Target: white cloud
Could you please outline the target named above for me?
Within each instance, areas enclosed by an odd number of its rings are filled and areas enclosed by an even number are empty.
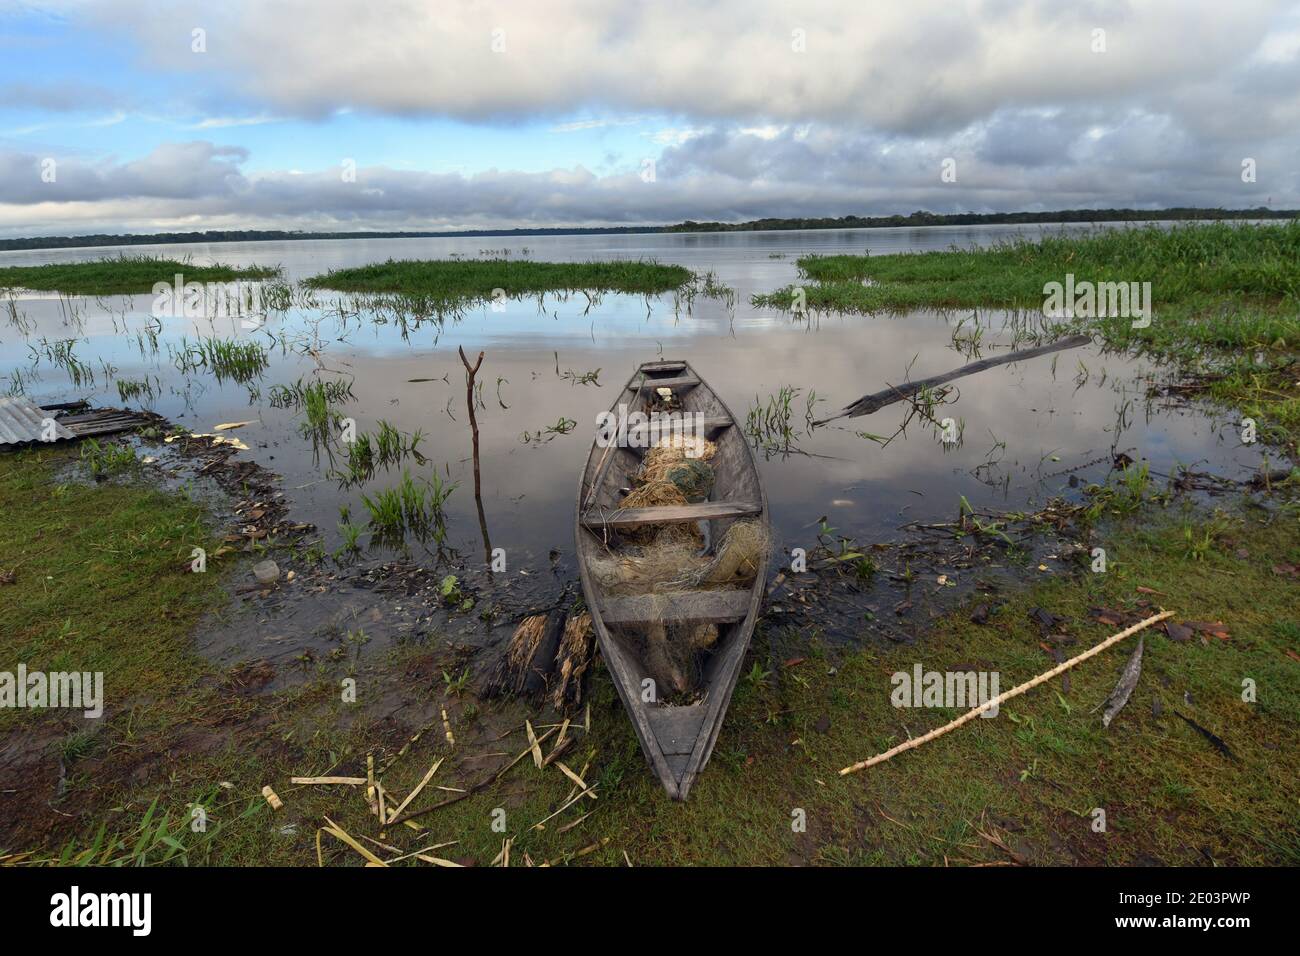
[[[251,126],[280,122],[279,118],[267,115],[259,115],[247,117],[209,117],[187,127],[188,129],[197,130]]]
[[[521,119],[558,134],[644,124],[638,135],[657,163],[655,183],[642,183],[633,150],[566,158],[564,168],[524,173],[525,159],[502,152],[499,168],[474,172],[457,152],[360,170],[355,188],[343,188],[336,168],[314,169],[320,138],[284,160],[285,171],[246,172],[247,151],[205,143],[167,143],[130,161],[61,158],[57,185],[34,176],[38,146],[0,155],[0,231],[149,228],[192,222],[310,228],[439,228],[573,225],[794,216],[1115,206],[1300,204],[1300,15],[1284,0],[1075,0],[908,0],[907,4],[833,0],[727,0],[630,4],[623,0],[445,3],[393,0],[379,9],[344,0],[229,0],[219,5],[188,0],[70,0],[64,12],[69,21],[131,34],[139,51],[138,73],[184,74],[165,106],[169,116],[202,117],[189,129],[214,130],[310,118],[323,126],[348,113],[347,137],[363,136],[369,116],[445,117],[502,127]],[[53,81],[0,87],[0,104],[64,112],[120,108],[117,94]],[[190,29],[207,29],[208,53],[190,53]],[[1240,182],[1242,157],[1257,160],[1258,183]],[[957,182],[940,182],[940,163],[949,156],[957,162]],[[1106,53],[1091,49],[1095,28],[1106,30]],[[492,52],[492,30],[504,30],[504,51]],[[66,116],[25,130],[75,125]],[[794,30],[806,32],[804,53],[791,44]]]
[[[1140,3],[1094,0],[1066,4],[1053,0],[911,0],[907,3],[811,0],[794,8],[783,0],[667,0],[635,5],[622,0],[549,0],[545,3],[482,2],[431,6],[424,0],[397,0],[370,8],[348,0],[229,0],[219,6],[197,0],[104,0],[69,12],[136,35],[147,64],[181,72],[278,113],[323,116],[343,106],[400,115],[444,115],[472,121],[550,114],[645,112],[761,125],[774,122],[840,122],[915,134],[959,128],[998,108],[1080,104],[1121,106],[1157,91],[1172,92],[1226,73],[1269,41],[1270,29],[1289,29],[1286,0],[1144,0]],[[207,29],[208,52],[194,55],[185,40],[196,23]],[[1092,30],[1106,29],[1107,52],[1092,52]],[[493,30],[504,31],[504,51],[493,53]],[[792,31],[805,31],[804,52],[796,52]]]
[[[1272,144],[1257,152],[1259,183],[1242,184],[1237,159],[1198,151],[1186,131],[1137,111],[1096,124],[1089,117],[1055,116],[1008,111],[946,139],[921,142],[876,132],[862,133],[831,127],[789,128],[767,138],[738,130],[718,129],[663,150],[656,160],[656,179],[645,183],[634,165],[598,173],[580,165],[537,172],[497,169],[474,173],[360,166],[354,182],[344,182],[337,167],[248,172],[249,151],[202,142],[166,144],[141,159],[126,162],[61,160],[56,183],[40,183],[40,156],[0,152],[0,234],[31,235],[36,222],[43,232],[129,231],[190,228],[408,229],[413,230],[656,223],[696,220],[893,214],[923,208],[941,212],[1103,207],[1219,206],[1300,205],[1300,174],[1290,160],[1295,144]],[[950,154],[957,158],[957,183],[941,182],[941,162]]]

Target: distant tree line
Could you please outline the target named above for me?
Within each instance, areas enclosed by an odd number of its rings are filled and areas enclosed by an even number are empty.
[[[1162,210],[1118,209],[1083,209],[1034,212],[938,214],[919,210],[909,215],[896,215],[879,217],[771,218],[734,223],[688,221],[663,228],[667,232],[716,232],[872,228],[959,225],[1112,222],[1120,221],[1212,220],[1231,219],[1286,219],[1300,217],[1300,210],[1280,210],[1263,207],[1239,210],[1178,207]]]
[[[687,221],[672,225],[650,226],[523,228],[504,230],[317,232],[270,230],[216,230],[146,234],[54,236],[0,239],[0,250],[15,250],[134,245],[340,239],[517,237],[559,235],[716,232],[873,228],[956,225],[1061,223],[1092,223],[1125,221],[1210,220],[1233,219],[1286,219],[1300,217],[1300,211],[1259,207],[1244,209],[1178,207],[1160,210],[1122,209],[1083,209],[1034,212],[936,214],[926,211],[879,217],[766,218],[737,223]]]

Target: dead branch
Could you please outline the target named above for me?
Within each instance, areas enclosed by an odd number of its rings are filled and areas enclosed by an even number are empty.
[[[889,388],[860,398],[835,415],[814,422],[814,428],[845,417],[858,417],[869,414],[893,403],[907,399],[917,393],[990,368],[1088,344],[1092,339],[1087,335],[1075,335],[1050,344],[990,357],[963,366],[947,373]]]

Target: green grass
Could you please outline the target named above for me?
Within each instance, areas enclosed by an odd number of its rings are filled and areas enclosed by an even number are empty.
[[[988,248],[878,256],[809,256],[797,261],[801,272],[810,282],[804,288],[808,309],[871,313],[893,313],[925,308],[1043,310],[1045,285],[1074,274],[1076,282],[1150,282],[1155,315],[1148,328],[1133,329],[1131,318],[1077,318],[1060,322],[1097,332],[1108,347],[1138,351],[1174,364],[1183,374],[1205,381],[1204,395],[1256,419],[1263,438],[1293,447],[1300,436],[1300,377],[1293,363],[1300,357],[1300,220],[1275,224],[1221,223],[1099,230],[1080,237],[1048,236],[1039,241],[1016,239]],[[752,298],[757,307],[790,308],[795,286]]]
[[[400,544],[408,532],[422,541],[431,539],[440,546],[445,542],[447,533],[445,513],[445,504],[457,485],[444,482],[435,470],[428,480],[415,481],[405,470],[397,486],[376,491],[374,497],[363,494],[362,501],[369,514],[369,525],[378,540],[395,545]]]
[[[229,282],[237,280],[259,280],[279,275],[279,268],[257,267],[237,267],[220,264],[200,266],[184,261],[143,255],[107,258],[83,262],[0,268],[0,289],[24,289],[38,291],[55,291],[71,295],[149,294],[156,282],[174,283],[175,274],[181,274],[186,282]]]
[[[249,384],[262,376],[269,364],[269,351],[258,342],[210,337],[201,337],[193,343],[184,337],[173,352],[173,360],[179,371],[187,375],[201,368],[211,371],[219,383],[228,379],[240,384]]]
[[[319,663],[300,687],[249,700],[195,681],[182,649],[191,620],[149,617],[158,600],[156,578],[139,579],[108,608],[101,593],[79,605],[111,634],[131,632],[103,661],[137,679],[136,700],[160,699],[107,719],[93,742],[70,736],[59,745],[74,762],[69,785],[84,814],[53,836],[21,844],[42,861],[315,865],[317,829],[327,815],[351,833],[413,852],[435,842],[459,841],[435,855],[487,865],[511,836],[512,859],[611,865],[668,865],[1001,863],[1009,856],[979,834],[1001,838],[1025,861],[1040,864],[1300,864],[1300,834],[1295,825],[1300,775],[1300,660],[1300,624],[1292,580],[1272,572],[1274,564],[1300,562],[1300,532],[1293,507],[1271,509],[1243,508],[1239,517],[1166,510],[1123,518],[1106,532],[1109,572],[1053,577],[1011,598],[987,626],[951,614],[918,645],[835,649],[804,633],[794,662],[776,633],[758,633],[712,760],[685,805],[671,802],[652,779],[606,673],[598,667],[591,684],[591,732],[571,726],[578,743],[561,759],[597,788],[598,800],[565,811],[539,831],[532,826],[559,808],[573,787],[555,765],[539,771],[526,758],[492,788],[421,819],[427,832],[378,827],[356,787],[292,787],[290,776],[329,773],[364,776],[366,752],[383,764],[427,721],[430,730],[382,776],[389,796],[408,794],[436,758],[446,758],[433,784],[464,788],[499,763],[482,754],[524,751],[523,719],[541,728],[549,719],[517,702],[481,703],[459,691],[465,665],[442,643],[406,645],[359,663],[357,705],[340,702],[337,669]],[[1128,705],[1107,731],[1093,709],[1110,692],[1136,638],[1074,669],[1068,690],[1057,680],[1005,705],[999,718],[980,720],[867,772],[841,778],[837,770],[950,720],[958,710],[898,710],[890,705],[891,673],[912,668],[998,670],[1003,691],[1053,665],[1026,613],[1037,605],[1069,618],[1074,654],[1116,630],[1088,618],[1089,606],[1135,607],[1138,586],[1155,589],[1180,620],[1223,620],[1232,638],[1178,643],[1148,630],[1142,677]],[[137,488],[79,491],[139,496],[138,506],[86,508],[133,539],[178,507]],[[6,610],[0,620],[15,641],[86,639],[86,627],[50,621],[34,598],[23,613]],[[6,540],[0,563],[12,562],[16,547],[54,548],[36,572],[75,568],[93,542],[47,532],[30,546]],[[1226,740],[1238,759],[1228,760],[1174,714],[1178,710]],[[360,865],[359,855],[325,834],[321,843],[327,864]],[[185,825],[192,804],[204,805],[220,835],[193,832]],[[27,481],[11,474],[0,480],[6,506],[23,503]],[[411,702],[396,726],[385,703],[394,692]],[[269,782],[286,804],[273,814],[258,795]],[[446,706],[457,739],[454,747],[444,741],[439,711]],[[1091,811],[1106,810],[1107,832],[1093,832]],[[428,789],[415,807],[448,797],[453,791]],[[1256,703],[1241,700],[1246,677],[1258,686]],[[807,832],[791,830],[792,813],[806,814]],[[496,810],[505,810],[505,832],[491,828]],[[157,568],[165,587],[174,588],[176,574]],[[78,601],[70,585],[59,600]]]
[[[173,688],[198,673],[199,661],[190,648],[189,630],[220,598],[219,573],[210,557],[206,574],[190,571],[192,549],[202,546],[211,556],[216,549],[205,508],[181,495],[165,494],[135,484],[89,483],[61,470],[76,462],[81,475],[122,473],[136,463],[128,447],[88,440],[75,449],[26,451],[0,456],[0,569],[16,571],[16,583],[0,586],[0,669],[10,670],[21,660],[30,669],[104,671],[107,700],[118,705],[134,696]],[[0,727],[34,716],[30,712],[0,711]]]
[[[1272,562],[1300,556],[1295,517],[1234,523],[1200,561],[1184,554],[1178,529],[1201,521],[1172,513],[1156,522],[1119,526],[1109,542],[1112,572],[1075,579],[1057,578],[1011,600],[991,626],[974,625],[959,614],[945,620],[917,647],[891,646],[839,653],[815,645],[798,666],[786,666],[761,637],[751,657],[757,678],[740,682],[714,757],[685,805],[670,803],[650,777],[621,707],[603,674],[596,682],[592,733],[564,760],[575,771],[591,758],[587,781],[598,785],[598,801],[565,813],[541,832],[530,828],[559,806],[571,784],[552,768],[538,772],[526,761],[496,788],[425,818],[432,838],[461,840],[449,854],[486,863],[499,851],[503,835],[516,837],[512,856],[551,859],[608,838],[585,862],[619,865],[625,850],[634,864],[928,864],[1007,861],[1008,856],[978,835],[979,830],[999,836],[1034,864],[1208,863],[1300,863],[1300,835],[1295,826],[1300,760],[1300,665],[1284,652],[1300,652],[1294,584],[1271,573]],[[1181,619],[1224,620],[1232,640],[1176,644],[1157,632],[1147,633],[1143,675],[1129,704],[1107,731],[1092,710],[1110,691],[1137,638],[1073,670],[1068,691],[1057,681],[1007,704],[998,718],[976,722],[868,772],[840,778],[837,770],[944,723],[960,711],[895,710],[889,703],[890,674],[920,661],[931,670],[965,665],[1001,671],[1003,690],[1053,666],[1026,611],[1037,604],[1070,618],[1074,654],[1116,630],[1087,619],[1090,605],[1132,606],[1138,584],[1163,591]],[[414,785],[437,752],[454,764],[459,754],[443,746],[410,756],[385,781],[397,793]],[[359,801],[334,798],[338,821],[355,833],[374,833]],[[1228,761],[1175,715],[1177,709],[1226,739],[1241,762]],[[507,833],[493,833],[487,822],[496,807],[507,809]],[[1258,703],[1241,701],[1241,680],[1257,681]],[[1093,833],[1091,809],[1107,810],[1107,833]],[[526,745],[518,734],[492,748],[517,753]],[[794,810],[806,811],[807,833],[791,831]],[[593,815],[568,834],[556,831],[588,809]],[[421,845],[390,833],[399,845]]]
[[[414,296],[449,307],[491,299],[498,288],[509,298],[553,292],[613,292],[656,294],[680,289],[694,277],[685,267],[642,261],[622,261],[555,263],[499,259],[478,260],[393,260],[361,267],[336,270],[303,281],[307,287],[359,293],[387,293]]]

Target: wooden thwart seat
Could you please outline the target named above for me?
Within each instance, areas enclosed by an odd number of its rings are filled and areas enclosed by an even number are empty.
[[[693,435],[696,425],[696,419],[688,417],[681,418],[661,418],[658,423],[659,438],[667,438],[674,434],[678,426]],[[731,418],[719,416],[707,416],[702,419],[701,424],[705,438],[710,438],[734,424]],[[627,430],[631,450],[639,454],[644,454],[648,449],[641,441],[649,431],[649,424],[642,426],[631,427]]]
[[[613,529],[632,528],[648,524],[686,523],[702,520],[743,517],[762,513],[762,505],[755,501],[707,501],[696,504],[620,509],[600,512],[590,511],[583,515],[583,525],[593,529]]]
[[[637,595],[604,599],[602,603],[602,617],[607,624],[641,624],[649,622],[676,623],[685,622],[723,624],[743,620],[748,611],[751,595],[749,591],[720,590]]]
[[[681,376],[679,377],[647,378],[639,384],[639,390],[643,391],[667,388],[674,390],[684,389],[700,385],[699,379],[694,376]]]

